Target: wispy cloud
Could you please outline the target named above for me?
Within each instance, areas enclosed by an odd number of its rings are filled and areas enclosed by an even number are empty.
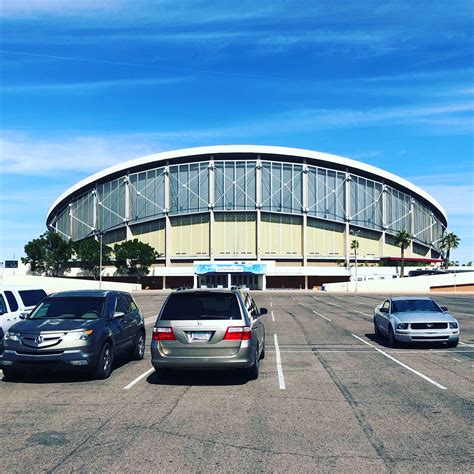
[[[79,93],[86,92],[97,89],[124,87],[140,87],[164,85],[180,83],[191,80],[193,78],[189,77],[168,77],[153,79],[122,79],[110,80],[73,82],[67,83],[29,84],[1,85],[0,92],[6,93],[7,92],[69,92],[67,93],[75,92]]]

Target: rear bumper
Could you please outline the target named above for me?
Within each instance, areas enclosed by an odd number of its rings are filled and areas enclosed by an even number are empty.
[[[19,353],[12,350],[5,349],[0,359],[0,368],[5,367],[28,370],[35,369],[69,369],[73,368],[78,369],[85,369],[96,366],[98,361],[99,355],[94,352],[87,352],[83,350],[66,350],[60,354]]]
[[[221,356],[203,357],[198,355],[194,356],[187,355],[182,357],[174,356],[173,357],[167,356],[162,352],[157,344],[153,342],[151,348],[151,360],[152,364],[155,369],[172,368],[179,369],[209,369],[238,368],[249,368],[255,362],[256,356],[256,350],[252,346],[240,348],[237,353],[231,356]]]

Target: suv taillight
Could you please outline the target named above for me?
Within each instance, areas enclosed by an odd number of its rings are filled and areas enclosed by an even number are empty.
[[[250,340],[251,338],[251,328],[249,327],[243,327],[239,326],[241,327],[228,327],[228,328],[224,337],[224,340]]]
[[[153,330],[152,336],[152,340],[157,341],[176,340],[173,330],[171,327],[155,327]]]

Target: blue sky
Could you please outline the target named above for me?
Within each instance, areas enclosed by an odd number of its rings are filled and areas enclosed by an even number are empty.
[[[452,256],[462,262],[474,259],[474,104],[473,9],[471,1],[336,2],[332,1],[241,1],[237,2],[114,0],[2,0],[1,27],[0,260],[21,256],[24,244],[45,230],[45,214],[56,197],[78,180],[109,165],[151,153],[184,147],[220,144],[265,144],[307,148],[353,158],[388,170],[414,182],[433,195],[448,211],[449,228],[462,238],[461,246]]]

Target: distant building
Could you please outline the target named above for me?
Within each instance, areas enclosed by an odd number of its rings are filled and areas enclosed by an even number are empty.
[[[74,242],[104,232],[104,242],[111,244],[134,238],[150,244],[161,254],[152,271],[155,286],[176,287],[186,285],[216,287],[238,284],[253,288],[312,287],[325,282],[346,280],[349,275],[347,268],[354,258],[349,242],[359,240],[358,261],[376,264],[400,255],[400,249],[394,245],[394,235],[400,230],[408,230],[414,237],[413,245],[405,252],[410,261],[431,261],[439,258],[439,241],[447,223],[446,213],[433,197],[408,181],[373,166],[342,157],[306,150],[282,147],[243,145],[228,145],[186,149],[156,154],[119,164],[84,179],[61,195],[49,209],[46,226]]]

